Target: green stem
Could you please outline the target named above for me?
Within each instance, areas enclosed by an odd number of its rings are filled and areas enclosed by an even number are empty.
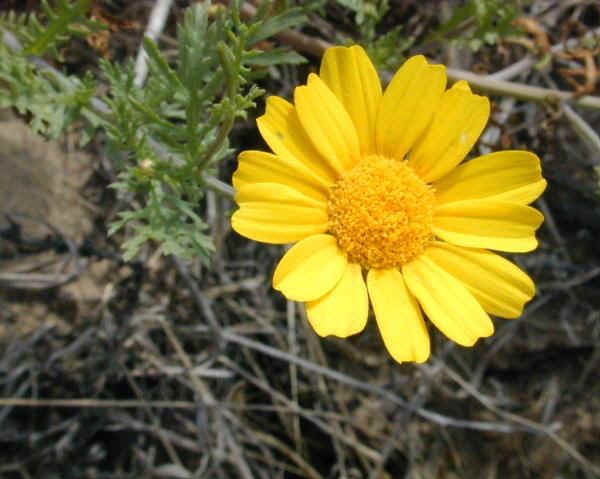
[[[217,49],[220,58],[220,62],[227,79],[227,98],[231,103],[227,116],[220,126],[217,136],[210,146],[207,149],[203,159],[197,167],[201,171],[207,166],[214,155],[223,145],[229,134],[233,126],[235,118],[235,107],[233,104],[238,87],[237,74],[238,69],[232,68],[231,61],[227,57],[227,52],[224,44],[218,44]],[[234,60],[238,65],[239,68],[239,58]]]
[[[231,186],[216,178],[211,176],[205,176],[204,179],[205,184],[208,188],[221,195],[229,199],[233,199],[235,192]]]

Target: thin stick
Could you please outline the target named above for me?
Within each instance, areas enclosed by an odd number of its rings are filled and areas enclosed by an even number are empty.
[[[164,448],[172,462],[183,468],[183,464],[171,442],[160,426],[160,422],[150,407],[146,405],[145,410],[153,425]],[[128,382],[140,400],[145,401],[143,392],[125,366],[120,363],[122,369],[126,376]]]
[[[283,402],[288,407],[285,412],[291,412],[296,414],[311,422],[328,434],[333,438],[336,438],[355,449],[358,453],[372,461],[378,461],[381,455],[376,451],[364,445],[353,437],[343,432],[337,428],[333,428],[326,423],[317,419],[319,412],[312,410],[308,410],[301,407],[282,393],[274,389],[266,383],[252,376],[230,360],[226,356],[222,356],[218,359],[225,365],[236,372],[252,384],[261,389],[272,396],[273,400]],[[342,417],[337,420],[344,420],[355,427],[354,421],[349,418]],[[327,415],[323,413],[323,418]]]
[[[562,107],[565,116],[569,121],[575,131],[592,153],[593,162],[596,164],[600,164],[600,137],[596,131],[576,112],[574,111],[572,107],[567,104],[563,104]]]
[[[490,401],[468,382],[457,373],[442,362],[438,362],[450,378],[458,384],[481,404],[498,415],[511,421],[522,425],[531,430],[544,434],[576,461],[585,468],[595,474],[600,474],[600,468],[587,459],[551,429],[521,416],[503,410],[499,408]]]
[[[510,96],[524,100],[532,101],[540,103],[545,103],[549,102],[554,103],[567,102],[575,106],[593,109],[600,109],[600,97],[586,95],[586,96],[577,97],[571,92],[527,85],[503,80],[497,80],[488,76],[483,76],[467,71],[448,68],[446,71],[449,80],[454,82],[460,80],[465,80],[475,89],[490,94]]]
[[[296,302],[288,300],[286,309],[288,336],[289,353],[296,355],[298,350],[296,334]],[[297,403],[299,402],[298,383],[298,374],[297,367],[294,363],[289,363],[290,389],[292,400]],[[302,450],[302,438],[301,434],[300,421],[298,416],[294,416],[292,419],[292,425],[294,441],[298,450]]]
[[[444,416],[436,412],[419,407],[415,407],[392,392],[380,387],[363,382],[345,374],[317,364],[271,347],[264,344],[225,330],[222,334],[223,339],[261,352],[268,355],[285,361],[292,362],[305,369],[324,376],[354,388],[368,392],[384,398],[415,413],[419,416],[432,422],[444,426],[506,433],[510,433],[520,430],[533,430],[525,426],[494,422],[462,420]]]
[[[183,409],[196,409],[197,405],[193,402],[187,401],[179,401],[159,400],[155,401],[133,400],[121,400],[99,399],[80,398],[74,399],[39,399],[17,398],[0,398],[0,407],[46,407],[69,408],[156,408]]]
[[[144,38],[148,38],[155,41],[163,30],[165,26],[173,1],[174,0],[157,0],[151,12],[148,24],[144,34]],[[139,87],[143,86],[148,73],[147,53],[145,52],[143,39],[138,52],[135,67],[135,73],[134,84]]]
[[[231,186],[216,178],[211,176],[204,177],[204,181],[207,187],[220,194],[227,197],[232,198],[234,197],[234,191]]]
[[[203,296],[195,281],[190,275],[186,266],[181,260],[173,256],[172,259],[175,266],[178,272],[183,278],[189,290],[192,294],[195,302],[199,309],[204,315],[216,339],[219,341],[220,337],[221,326],[216,319],[210,307],[210,301]],[[189,367],[191,370],[191,363]]]
[[[216,400],[210,390],[203,381],[202,381],[195,375],[190,373],[193,367],[193,365],[191,360],[185,351],[176,335],[173,331],[168,321],[164,320],[159,321],[167,337],[174,348],[181,362],[188,372],[188,376],[193,386],[198,398],[205,404],[209,406],[213,406],[216,404]]]
[[[501,70],[489,75],[488,78],[492,78],[496,80],[509,80],[532,68],[539,59],[534,54],[529,54],[517,62]],[[550,50],[553,53],[558,53],[563,51],[566,49],[575,47],[583,41],[600,36],[600,28],[588,32],[580,38],[572,38],[563,43],[553,45]]]

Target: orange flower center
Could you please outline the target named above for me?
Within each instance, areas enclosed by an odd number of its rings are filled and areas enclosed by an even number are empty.
[[[347,255],[350,262],[357,263],[366,269],[384,269],[401,266],[423,252],[433,236],[432,229],[434,201],[434,191],[403,161],[392,160],[378,156],[370,156],[363,159],[351,170],[342,176],[330,189],[328,205],[329,223],[329,232],[335,236],[340,247]]]

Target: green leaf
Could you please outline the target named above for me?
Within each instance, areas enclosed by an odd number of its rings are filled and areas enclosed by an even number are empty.
[[[258,26],[248,37],[246,40],[248,46],[252,46],[259,42],[271,37],[284,30],[302,25],[307,21],[307,17],[300,8],[294,8],[279,14],[271,17]]]
[[[336,3],[355,12],[360,12],[363,10],[364,6],[364,1],[362,0],[336,0]]]
[[[160,52],[157,46],[153,40],[145,36],[143,40],[144,49],[148,56],[148,60],[151,68],[154,67],[154,69],[159,71],[167,82],[172,88],[184,88],[177,74],[168,64]]]
[[[520,2],[508,2],[504,0],[468,0],[463,6],[454,10],[450,19],[443,24],[426,38],[425,43],[440,40],[452,40],[469,47],[475,52],[485,44],[494,45],[500,38],[518,33],[518,29],[512,25],[513,20],[521,14]]]
[[[73,2],[66,0],[57,0],[54,8],[49,5],[47,0],[42,0],[41,6],[44,13],[40,15],[31,13],[22,15],[12,13],[0,17],[0,25],[16,34],[24,45],[24,53],[28,55],[42,55],[51,50],[55,57],[60,57],[57,47],[67,42],[73,37],[83,37],[107,27],[103,24],[89,19],[85,16],[91,5],[91,0],[77,0]],[[41,17],[45,17],[42,22]]]
[[[245,56],[244,63],[248,65],[266,67],[281,64],[290,64],[294,65],[306,63],[307,62],[306,58],[296,52],[281,48],[263,52],[255,51],[251,52]]]

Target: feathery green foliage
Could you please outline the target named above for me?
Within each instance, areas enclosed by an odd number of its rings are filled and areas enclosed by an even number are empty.
[[[240,17],[240,1],[233,1],[228,8],[207,3],[197,4],[187,9],[177,34],[177,57],[173,60],[167,59],[153,41],[146,39],[144,45],[148,58],[149,73],[144,85],[136,83],[134,64],[131,59],[123,63],[101,60],[99,77],[68,77],[40,62],[32,63],[27,55],[58,54],[57,47],[73,36],[89,33],[94,26],[84,17],[89,5],[89,0],[59,0],[54,9],[43,1],[46,23],[33,16],[5,15],[0,21],[0,28],[12,32],[25,46],[19,52],[0,46],[0,107],[14,107],[21,113],[30,115],[32,129],[45,136],[57,137],[77,120],[82,120],[82,141],[88,141],[98,130],[103,132],[120,180],[112,185],[128,207],[111,226],[109,234],[126,230],[123,246],[125,259],[132,259],[149,240],[155,242],[162,252],[186,258],[197,257],[208,263],[213,246],[211,240],[205,233],[207,226],[199,212],[206,190],[205,177],[214,174],[220,161],[232,154],[228,138],[235,121],[246,116],[247,110],[255,106],[254,101],[264,92],[253,82],[268,71],[267,67],[284,63],[297,64],[306,61],[298,53],[284,49],[260,50],[256,45],[281,31],[306,22],[306,8],[285,7],[273,13],[271,4],[265,2],[252,22],[244,23]],[[101,84],[106,93],[100,98],[93,97]]]
[[[199,5],[188,10],[178,32],[178,53],[176,65],[170,65],[153,42],[146,38],[145,47],[149,63],[149,77],[143,88],[135,86],[133,64],[123,66],[104,61],[100,66],[110,86],[108,95],[104,99],[115,114],[105,129],[115,149],[127,153],[116,188],[124,194],[134,191],[141,192],[144,201],[141,207],[121,213],[121,220],[112,225],[111,234],[130,224],[134,234],[124,245],[126,259],[132,258],[147,239],[157,241],[164,252],[183,257],[199,257],[205,261],[210,259],[211,241],[203,232],[207,227],[196,212],[205,192],[203,177],[214,173],[214,167],[230,154],[228,136],[236,119],[245,118],[247,109],[254,107],[254,100],[264,92],[251,82],[265,71],[263,67],[280,63],[297,63],[305,60],[296,53],[279,50],[264,52],[251,47],[285,28],[305,22],[305,17],[300,9],[290,9],[266,19],[267,9],[261,9],[258,20],[249,25],[240,21],[238,3],[230,9],[216,7],[216,18],[209,20],[207,7]]]
[[[52,138],[58,138],[67,128],[74,121],[82,116],[82,108],[89,104],[90,100],[94,93],[95,82],[91,77],[87,76],[80,79],[76,77],[66,79],[60,74],[50,69],[40,71],[22,55],[16,55],[5,46],[0,43],[0,82],[3,86],[0,90],[0,108],[14,107],[20,114],[30,114],[32,119],[30,125],[34,132]]]
[[[25,53],[32,55],[42,55],[48,52],[54,57],[59,57],[58,48],[74,37],[84,37],[103,28],[102,24],[89,19],[86,15],[91,5],[91,0],[57,0],[54,7],[49,4],[47,0],[41,0],[42,15],[37,15],[32,13],[19,15],[11,11],[5,14],[0,14],[0,28],[10,31],[21,41],[24,47]]]

